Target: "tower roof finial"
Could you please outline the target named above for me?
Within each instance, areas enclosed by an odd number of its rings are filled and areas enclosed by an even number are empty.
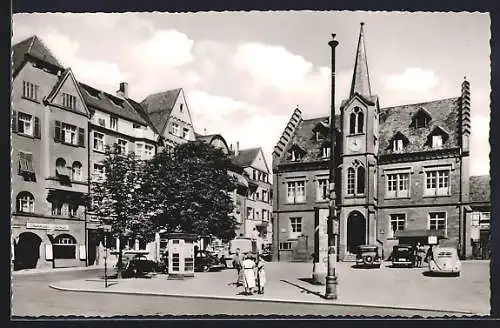
[[[364,37],[364,32],[363,27],[365,23],[361,21],[360,26],[360,32],[359,36],[355,62],[353,76],[350,93],[350,96],[352,96],[356,93],[366,96],[371,96],[371,90],[366,53]]]

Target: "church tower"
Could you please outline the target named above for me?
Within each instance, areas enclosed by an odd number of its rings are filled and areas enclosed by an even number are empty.
[[[342,166],[341,189],[339,239],[339,253],[340,259],[346,259],[352,256],[358,246],[365,244],[376,244],[377,200],[377,171],[379,105],[378,97],[372,94],[365,46],[364,31],[364,23],[361,23],[360,31],[351,86],[348,99],[342,101],[340,110],[341,114],[342,140],[341,162]]]

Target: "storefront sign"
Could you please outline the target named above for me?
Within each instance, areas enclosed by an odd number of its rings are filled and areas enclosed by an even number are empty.
[[[428,236],[428,244],[431,245],[436,245],[438,244],[438,240],[437,236]]]
[[[80,260],[86,260],[86,249],[85,245],[79,245],[79,256]]]
[[[53,260],[53,252],[52,245],[50,244],[46,244],[45,247],[45,256],[46,260]]]
[[[26,228],[31,229],[47,230],[64,231],[69,231],[69,226],[67,225],[56,224],[40,223],[27,222],[26,227]]]
[[[329,213],[329,209],[320,209],[318,214],[319,218],[318,226],[319,230],[319,256],[319,262],[327,263],[328,259],[328,226],[327,222]]]

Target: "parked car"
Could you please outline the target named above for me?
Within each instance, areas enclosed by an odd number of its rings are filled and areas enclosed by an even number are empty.
[[[454,275],[459,276],[461,271],[461,262],[458,256],[457,249],[450,247],[436,247],[432,252],[432,256],[428,259],[429,265],[429,271],[433,273],[453,274]]]
[[[374,245],[362,245],[358,247],[356,259],[356,266],[361,267],[371,267],[380,268],[382,259],[379,254],[379,250],[378,246]]]
[[[123,265],[123,269],[122,274],[124,278],[134,277],[136,278],[141,277],[149,273],[156,272],[156,264],[154,261],[148,260],[146,256],[142,254],[124,254],[122,259]]]
[[[225,267],[220,258],[214,253],[205,250],[201,250],[196,252],[194,263],[194,268],[196,272],[204,272],[209,271],[220,270]]]
[[[413,267],[415,264],[414,248],[410,245],[395,245],[394,247],[393,245],[392,260],[392,264],[395,268],[395,266],[400,266]]]

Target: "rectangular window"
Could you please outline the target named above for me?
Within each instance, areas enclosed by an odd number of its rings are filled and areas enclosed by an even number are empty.
[[[393,141],[393,151],[402,151],[403,149],[403,140],[401,139],[397,139]]]
[[[95,179],[97,180],[101,180],[105,178],[105,172],[104,165],[95,163],[93,166],[93,174]]]
[[[354,195],[355,191],[355,171],[353,168],[349,168],[347,174],[347,194],[350,195]]]
[[[441,148],[442,146],[442,136],[440,135],[435,135],[433,136],[432,137],[432,148]]]
[[[189,133],[189,129],[187,128],[183,128],[182,134],[182,138],[187,139],[188,139]]]
[[[99,151],[103,152],[104,150],[104,134],[98,132],[94,132],[93,143],[93,149]]]
[[[23,81],[23,97],[28,99],[38,101],[38,90],[39,86],[32,83],[31,82]]]
[[[295,218],[290,218],[291,230],[294,233],[301,233],[302,231],[302,218],[300,217],[293,217]]]
[[[61,126],[61,140],[65,143],[69,144],[76,145],[78,144],[77,131],[77,127],[66,123],[62,123]]]
[[[62,96],[62,105],[70,109],[76,109],[76,97],[72,95],[65,93],[63,93]]]
[[[118,139],[118,143],[117,143],[120,154],[122,154],[126,155],[128,152],[128,143],[127,141],[122,139]]]
[[[394,198],[409,197],[409,173],[389,173],[385,176],[387,176],[386,197],[389,198]]]
[[[144,148],[142,143],[136,143],[135,146],[135,156],[141,159],[142,159],[143,155],[143,148]]]
[[[317,201],[324,201],[328,200],[329,196],[329,180],[327,179],[318,179],[317,182],[317,188],[318,186],[317,193]]]
[[[62,215],[62,211],[63,203],[61,202],[56,201],[51,203],[52,209],[52,215]]]
[[[329,158],[330,156],[330,147],[323,147],[322,150],[322,157],[325,158]]]
[[[306,198],[305,191],[305,181],[294,181],[292,182],[287,182],[287,202],[290,203],[300,203],[305,202]]]
[[[32,115],[26,114],[27,113],[18,112],[18,132],[26,135],[33,136],[33,119]]]
[[[445,230],[446,228],[446,213],[444,212],[436,212],[432,213],[429,213],[429,229],[432,230]]]
[[[110,129],[115,130],[115,131],[118,130],[118,118],[113,116],[110,116]]]
[[[179,134],[179,125],[177,123],[173,122],[171,128],[171,133],[174,135],[178,136]]]
[[[427,196],[445,196],[449,195],[449,181],[450,169],[445,169],[443,170],[434,170],[425,172],[426,176],[426,183],[424,195]]]
[[[391,214],[390,217],[391,226],[393,231],[400,231],[405,230],[406,222],[406,215],[404,214]]]
[[[98,120],[98,124],[103,127],[105,127],[105,119],[103,118],[99,118]]]
[[[154,149],[155,148],[151,145],[147,145],[147,143],[144,148],[144,153],[145,159],[149,159],[153,157]]]
[[[292,242],[280,242],[279,245],[279,249],[282,250],[292,250]]]
[[[254,219],[254,212],[253,208],[249,207],[247,207],[247,219],[252,220]]]
[[[262,212],[262,220],[267,220],[268,218],[268,211],[265,209],[263,209]]]
[[[34,174],[33,161],[33,157],[31,153],[20,152],[19,155],[19,173],[22,174]]]

